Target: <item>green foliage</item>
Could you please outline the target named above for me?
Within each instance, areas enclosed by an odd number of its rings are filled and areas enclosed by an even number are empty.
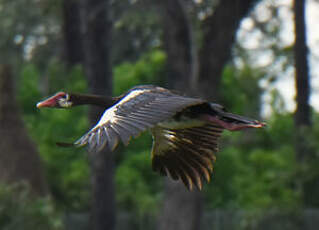
[[[136,213],[140,216],[146,213],[151,214],[156,212],[159,199],[160,184],[159,182],[158,175],[151,171],[151,166],[150,153],[149,149],[138,153],[131,151],[126,151],[126,158],[118,168],[116,176],[117,190],[117,199],[120,207],[126,210],[130,210]]]
[[[48,75],[51,79],[41,79],[38,71],[36,67],[32,65],[27,65],[22,68],[19,83],[18,92],[19,90],[18,99],[23,109],[23,113],[26,124],[33,138],[37,143],[41,155],[44,160],[47,171],[47,176],[52,194],[59,204],[67,207],[71,209],[82,209],[88,207],[89,185],[89,173],[86,155],[85,151],[71,148],[63,148],[56,146],[55,142],[72,142],[86,132],[88,127],[87,112],[85,107],[76,108],[72,110],[44,110],[39,111],[35,106],[42,97],[38,88],[39,83],[48,80],[56,83],[50,84],[51,88],[46,95],[50,95],[64,87],[68,91],[72,91],[83,92],[88,90],[81,70],[78,66],[68,73],[65,73],[63,66],[56,62],[52,62],[48,70]]]
[[[116,163],[120,166],[116,169],[117,200],[120,207],[126,210],[130,210],[139,216],[143,216],[145,214],[155,213],[157,210],[160,193],[160,177],[151,170],[150,150],[152,141],[149,133],[145,133],[138,138],[133,140],[131,144],[126,148],[122,150],[123,159]],[[160,84],[163,79],[162,78],[165,61],[165,56],[163,52],[159,50],[155,50],[143,56],[135,63],[130,63],[126,62],[115,67],[114,72],[114,94],[118,95],[137,85],[144,84]]]
[[[294,187],[296,170],[298,170],[295,160],[294,146],[292,146],[289,137],[293,131],[293,126],[284,126],[272,126],[268,130],[255,132],[250,130],[238,135],[224,137],[228,143],[227,146],[223,146],[221,151],[218,155],[215,170],[215,176],[212,182],[209,186],[207,194],[209,201],[211,207],[222,207],[259,208],[266,208],[279,207],[287,209],[291,209],[295,207],[299,204],[299,194]],[[273,120],[271,124],[276,124],[283,120],[283,117],[278,117]],[[287,122],[282,123],[289,124],[291,119]],[[290,135],[283,135],[290,132]],[[266,143],[261,143],[263,139]]]
[[[240,208],[249,209],[278,207],[292,210],[300,204],[300,195],[295,182],[296,175],[302,173],[310,177],[316,177],[318,173],[315,162],[307,168],[301,170],[295,159],[293,142],[295,140],[293,116],[278,109],[267,120],[268,127],[258,130],[249,130],[241,132],[225,132],[221,140],[221,150],[218,154],[213,177],[211,183],[205,187],[206,204],[208,208]],[[75,68],[68,73],[56,61],[52,61],[47,71],[46,78],[41,75],[36,67],[32,65],[26,65],[22,68],[18,86],[19,92],[18,96],[27,126],[36,142],[47,169],[49,183],[53,196],[60,208],[75,210],[87,210],[89,205],[89,172],[86,154],[85,150],[60,148],[55,145],[55,141],[72,142],[86,132],[89,127],[87,116],[87,108],[80,107],[69,110],[37,110],[35,105],[42,97],[38,85],[44,82],[49,82],[50,87],[44,95],[49,95],[64,88],[68,91],[87,92],[87,87],[80,68]],[[150,134],[146,133],[133,140],[127,148],[120,147],[116,154],[116,186],[117,202],[120,210],[128,210],[140,218],[150,215],[156,216],[162,196],[162,178],[151,170],[150,150],[152,141]],[[260,97],[262,90],[257,86],[262,73],[247,67],[236,73],[232,66],[225,69],[222,83],[223,87],[225,105],[230,111],[258,118],[260,109]],[[126,62],[115,67],[114,72],[114,94],[119,95],[133,86],[141,84],[161,84],[165,60],[165,56],[162,51],[154,50],[133,63]],[[319,126],[315,125],[307,139],[314,149],[318,149]]]
[[[37,98],[41,98],[41,95],[38,89],[39,77],[40,75],[38,71],[34,65],[27,65],[22,69],[21,74],[21,78],[18,85],[19,94],[17,96],[24,114],[33,114],[35,111],[35,101],[33,101]]]
[[[278,111],[271,116],[267,121],[267,127],[260,130],[246,130],[238,133],[232,132],[225,132],[222,138],[221,150],[218,154],[213,179],[206,191],[209,207],[238,208],[250,209],[255,208],[271,208],[276,207],[292,209],[298,205],[300,201],[300,194],[295,188],[295,176],[299,169],[296,163],[293,142],[294,138],[294,127],[292,115],[287,113],[283,113]],[[231,67],[227,67],[224,72],[222,80],[224,102],[229,111],[257,118],[260,110],[260,102],[261,90],[257,84],[262,74],[248,67],[244,67],[241,71],[237,72]]]
[[[244,66],[241,70],[236,69],[230,65],[224,69],[222,77],[222,81],[221,92],[224,106],[233,112],[241,114],[249,114],[255,116],[259,115],[261,103],[260,99],[262,91],[259,85],[259,81],[263,74],[263,73],[259,71],[248,66]]]
[[[55,2],[51,1],[0,0],[0,26],[2,33],[0,37],[1,61],[6,62],[13,62],[20,76],[18,80],[18,98],[26,125],[37,145],[47,171],[47,176],[53,199],[45,198],[37,199],[30,194],[27,188],[19,186],[0,186],[0,228],[5,230],[18,229],[47,229],[58,230],[62,229],[61,218],[52,202],[58,204],[59,209],[70,210],[88,210],[89,202],[89,169],[85,150],[61,148],[56,146],[55,141],[71,142],[85,133],[89,127],[86,107],[81,107],[70,110],[37,110],[35,104],[43,97],[61,90],[87,92],[87,86],[81,68],[77,67],[68,72],[63,67],[56,59],[48,59],[61,43],[60,28],[60,9],[62,1]],[[296,187],[296,178],[302,182],[312,181],[319,177],[318,165],[319,161],[319,117],[315,115],[312,129],[305,129],[300,133],[306,137],[306,143],[313,151],[312,159],[302,166],[295,158],[294,143],[296,139],[292,114],[285,113],[283,99],[277,91],[273,89],[271,105],[274,113],[267,120],[268,126],[262,130],[251,130],[235,133],[225,132],[221,140],[221,150],[218,154],[212,181],[205,188],[206,203],[209,208],[269,209],[275,207],[292,209],[299,205],[301,195]],[[149,8],[144,8],[140,1],[114,1],[115,29],[116,47],[112,58],[116,64],[114,71],[114,94],[119,95],[133,86],[141,84],[163,84],[164,67],[166,59],[164,52],[160,50],[149,50],[160,45],[159,37],[161,33],[158,24],[158,19]],[[140,218],[146,214],[156,215],[158,204],[162,194],[162,178],[151,170],[151,161],[150,156],[151,138],[148,133],[135,140],[126,148],[120,148],[116,156],[117,165],[116,174],[117,203],[121,209],[128,210]],[[231,66],[226,67],[222,76],[222,102],[230,111],[258,118],[260,111],[262,90],[259,86],[259,81],[265,74],[259,69],[255,69],[246,64],[238,70]],[[268,77],[272,75],[273,81],[279,77],[278,72],[287,71],[291,65],[291,47],[282,49],[280,40],[278,23],[270,23],[266,20],[255,24],[264,28],[271,36],[271,42],[263,42],[262,50],[264,54],[265,46],[272,46],[273,56],[273,61],[278,67],[266,69]],[[202,5],[197,5],[197,14],[205,11],[207,2],[203,1]],[[261,53],[252,48],[254,54],[245,57],[257,58]],[[19,65],[25,57],[34,64]],[[119,63],[124,58],[138,61]],[[144,12],[137,17],[136,11]],[[150,52],[140,56],[146,49]],[[279,20],[276,16],[270,20]],[[271,26],[265,27],[265,23]]]
[[[148,52],[152,52],[153,48],[158,48],[161,44],[160,37],[162,33],[162,28],[161,28],[159,15],[157,12],[157,7],[151,4],[145,4],[141,2],[128,0],[123,0],[121,1],[114,1],[112,4],[112,8],[114,15],[113,19],[114,21],[114,28],[113,33],[114,41],[112,45],[112,58],[116,66],[120,64],[125,60],[130,61],[135,61]]]
[[[235,183],[243,191],[239,197],[239,204],[243,207],[258,207],[269,208],[274,207],[289,208],[296,207],[298,200],[298,194],[291,188],[292,184],[291,177],[294,170],[294,154],[293,147],[289,146],[285,146],[280,149],[275,151],[265,151],[261,149],[257,149],[251,152],[247,160],[247,166],[246,171],[251,171],[246,176],[250,176],[250,177],[243,179],[243,177],[237,177]],[[255,183],[247,183],[252,181]]]
[[[114,68],[114,94],[119,95],[134,86],[142,84],[159,84],[163,83],[163,74],[165,62],[166,58],[164,52],[160,50],[155,50],[142,56],[137,62],[133,63],[129,62],[125,62],[119,65]]]
[[[42,97],[38,85],[45,83],[50,87],[44,95],[51,95],[60,90],[79,92],[88,92],[81,68],[77,67],[67,73],[61,64],[53,60],[46,71],[46,76],[41,76],[39,70],[32,64],[23,66],[18,84],[18,99],[21,105],[26,124],[38,146],[41,155],[44,160],[47,171],[47,176],[52,194],[60,207],[75,210],[87,210],[89,203],[89,169],[85,150],[58,147],[54,142],[72,142],[86,132],[89,127],[86,107],[78,107],[71,110],[47,109],[38,110],[35,106]],[[160,178],[152,172],[150,160],[151,136],[147,133],[132,142],[129,147],[124,149],[122,153],[118,152],[116,158],[118,166],[116,176],[116,182],[118,186],[117,199],[120,207],[127,208],[139,215],[155,211],[157,202],[159,198],[158,192],[160,185]],[[124,63],[116,67],[114,71],[114,94],[119,95],[135,85],[144,84],[158,84],[161,80],[165,59],[165,54],[157,49],[141,57],[136,63]]]
[[[30,192],[29,187],[23,184],[9,185],[0,184],[0,228],[3,230],[14,230],[18,229],[29,230],[62,230],[63,228],[62,220],[61,216],[57,211],[52,200],[49,198],[35,198]]]
[[[14,1],[8,0],[0,0],[0,29],[1,33],[0,40],[0,63],[12,63],[16,68],[20,68],[21,61],[26,58],[31,59],[41,65],[46,66],[49,56],[52,56],[52,52],[56,47],[60,43],[56,41],[61,39],[59,27],[59,21],[60,17],[57,11],[61,5],[62,1],[41,0],[41,4],[38,0],[18,0]]]

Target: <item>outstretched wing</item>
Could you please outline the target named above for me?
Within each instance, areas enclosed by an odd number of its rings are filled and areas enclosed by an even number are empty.
[[[210,182],[210,175],[213,170],[213,164],[216,158],[214,153],[218,151],[217,141],[221,135],[223,128],[217,124],[216,125],[204,123],[201,126],[182,129],[171,129],[158,126],[152,130],[153,137],[154,139],[152,151],[152,166],[153,170],[158,172],[162,175],[171,177],[174,180],[181,180],[189,190],[192,190],[194,184],[200,191],[202,187],[203,181]]]
[[[205,103],[205,100],[186,97],[174,94],[167,90],[159,87],[153,87],[155,88],[137,89],[131,91],[120,101],[112,107],[105,111],[99,122],[86,134],[77,141],[75,143],[76,146],[82,146],[88,144],[90,151],[99,151],[105,147],[103,146],[108,146],[110,150],[114,150],[120,140],[126,145],[128,144],[131,137],[135,137],[147,129],[153,127],[158,124],[158,123],[169,119],[185,108],[189,106]]]

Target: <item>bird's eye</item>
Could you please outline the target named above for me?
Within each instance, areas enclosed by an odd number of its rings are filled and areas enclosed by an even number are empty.
[[[61,96],[61,99],[68,100],[69,100],[70,96],[69,98],[69,94],[65,94]]]
[[[64,107],[64,108],[72,106],[72,102],[70,100],[70,95],[68,94],[63,94],[65,95],[60,95],[62,96],[58,99],[58,103],[60,107]]]

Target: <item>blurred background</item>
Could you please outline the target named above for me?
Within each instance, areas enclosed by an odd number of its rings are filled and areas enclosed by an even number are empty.
[[[319,0],[161,0],[0,0],[0,229],[99,230],[139,230],[156,229],[160,230],[303,229],[319,229],[319,132],[318,99],[319,79]],[[58,91],[119,95],[137,84],[155,84],[205,98],[224,105],[229,111],[266,121],[268,125],[265,129],[223,133],[211,183],[205,185],[202,192],[189,192],[178,183],[174,183],[151,171],[150,152],[152,140],[150,133],[144,134],[125,148],[121,146],[113,153],[105,151],[100,154],[90,155],[83,149],[59,148],[54,142],[72,142],[85,133],[99,117],[101,110],[85,106],[67,110],[44,109],[40,111],[34,106],[38,101]]]

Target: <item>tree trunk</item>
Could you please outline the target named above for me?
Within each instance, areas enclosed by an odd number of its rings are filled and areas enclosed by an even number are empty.
[[[307,208],[319,207],[319,200],[318,196],[319,190],[319,182],[318,175],[310,176],[309,178],[309,171],[317,169],[317,165],[312,166],[316,160],[316,156],[315,151],[312,147],[310,142],[308,139],[312,133],[311,120],[311,109],[309,104],[310,90],[310,81],[308,61],[308,50],[306,42],[305,5],[305,0],[294,0],[295,40],[294,50],[295,66],[295,74],[296,96],[296,102],[297,106],[295,114],[295,119],[296,139],[295,144],[296,158],[304,171],[299,175],[301,175],[297,183],[302,192],[303,205]]]
[[[196,84],[197,71],[198,69],[197,61],[196,42],[195,44],[191,23],[188,17],[184,1],[182,0],[164,0],[160,2],[161,6],[163,30],[164,30],[164,45],[167,55],[167,79],[168,87],[184,91],[185,92],[189,92],[194,88],[191,83]]]
[[[112,24],[109,18],[109,14],[108,9],[109,1],[103,0],[83,0],[81,11],[83,23],[82,28],[84,29],[83,36],[84,66],[88,80],[90,92],[96,94],[112,96],[112,74],[110,62],[110,47]],[[91,163],[91,167],[93,194],[92,214],[94,230],[111,230],[115,228],[115,204],[114,181],[114,163],[112,153],[106,149],[98,153],[91,153],[89,156]],[[89,118],[92,124],[95,124],[97,120],[105,109],[96,108],[92,108],[89,114]]]
[[[165,179],[165,187],[164,198],[163,202],[162,213],[159,219],[159,230],[199,230],[202,213],[202,194],[198,191],[188,191],[182,183],[178,182],[174,182],[169,179]]]
[[[163,0],[161,3],[162,17],[164,29],[164,44],[167,55],[167,77],[168,87],[182,91],[191,94],[193,89],[191,82],[196,79],[197,71],[197,60],[196,56],[195,45],[192,34],[191,24],[186,11],[183,0]],[[174,182],[169,179],[165,179],[165,190],[162,211],[159,221],[159,230],[196,230],[200,228],[201,206],[202,201],[200,192],[197,191],[189,192],[181,182]]]
[[[296,98],[297,109],[295,115],[295,120],[296,126],[310,126],[311,124],[310,108],[309,104],[310,90],[310,82],[308,60],[308,49],[306,43],[306,36],[305,13],[305,0],[294,0],[295,28],[295,43],[294,47],[295,69],[295,81],[296,89],[297,93]]]
[[[201,47],[199,63],[191,23],[187,14],[184,0],[166,0],[161,2],[161,8],[163,12],[164,38],[164,45],[167,55],[167,72],[169,87],[177,89],[190,94],[194,93],[202,96],[206,98],[217,98],[220,84],[221,75],[223,68],[228,60],[231,56],[231,49],[235,39],[235,35],[240,23],[241,19],[247,15],[257,0],[240,1],[228,0],[221,1],[215,10],[213,15],[206,20],[203,25],[204,33],[204,37],[203,46]],[[159,229],[162,230],[196,230],[200,229],[200,219],[202,212],[202,195],[199,191],[190,192],[180,183],[173,182],[168,179],[165,183],[165,193],[163,203],[162,215],[160,218]]]
[[[32,192],[38,195],[48,195],[48,187],[45,178],[45,174],[41,160],[35,147],[28,135],[19,111],[15,95],[15,90],[10,65],[0,65],[0,134],[1,138],[0,143],[0,183],[14,183],[25,182],[30,185]]]
[[[71,67],[82,62],[82,55],[83,57],[82,45],[81,26],[80,19],[80,0],[63,0],[63,24],[64,46],[64,53],[63,55],[68,67]]]
[[[218,100],[220,96],[219,91],[223,68],[231,56],[231,50],[236,38],[236,33],[239,27],[241,20],[248,15],[248,14],[253,7],[259,0],[248,0],[244,1],[240,0],[222,0],[224,1],[219,1],[219,3],[211,16],[206,18],[202,25],[203,35],[203,43],[199,55],[200,60],[199,81],[199,87],[198,92],[207,99]]]

